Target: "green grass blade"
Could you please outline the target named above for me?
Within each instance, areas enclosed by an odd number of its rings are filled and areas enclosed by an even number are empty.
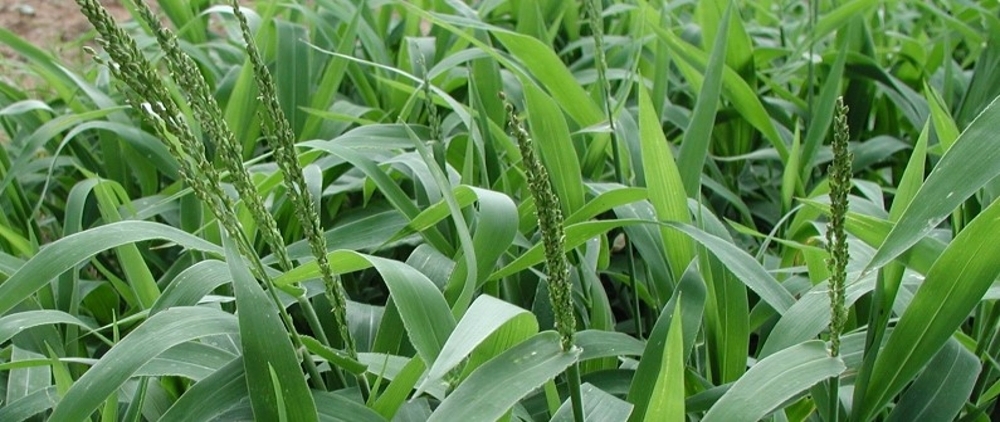
[[[849,21],[868,12],[872,8],[879,4],[879,0],[854,0],[849,2],[841,4],[840,6],[819,18],[815,26],[812,30],[810,34],[814,40],[818,40],[826,36],[837,29],[848,27]]]
[[[967,90],[963,95],[955,116],[956,120],[963,125],[971,121],[987,107],[1000,92],[1000,51],[1000,43],[988,42],[974,66],[972,76]]]
[[[577,332],[574,337],[574,344],[583,349],[580,358],[581,361],[606,357],[628,356],[641,357],[645,347],[645,343],[624,333],[618,332],[591,329]]]
[[[541,160],[548,171],[554,189],[560,200],[564,215],[570,215],[584,205],[584,188],[579,159],[570,137],[570,132],[562,113],[555,101],[536,86],[529,83],[524,86],[525,101],[530,133],[541,154]]]
[[[48,410],[55,406],[59,399],[55,386],[51,386],[44,389],[36,391],[16,401],[4,403],[4,407],[0,407],[0,420],[9,421],[23,421]]]
[[[431,415],[430,421],[496,420],[509,410],[515,403],[548,380],[563,372],[567,367],[575,362],[580,353],[579,349],[563,352],[561,348],[558,333],[550,330],[534,336],[503,353],[477,369],[451,394],[442,403]]]
[[[150,318],[123,339],[106,353],[100,360],[75,382],[50,415],[50,420],[78,420],[92,413],[142,366],[166,350],[178,344],[202,337],[221,334],[235,335],[239,330],[236,318],[230,314],[208,308],[190,307],[180,307],[168,310]]]
[[[336,93],[345,75],[348,61],[337,57],[330,57],[325,66],[320,80],[315,91],[311,96],[310,108],[320,110],[327,110],[334,102]],[[355,47],[361,14],[357,10],[353,17],[340,33],[341,37],[336,46],[336,52],[342,54],[349,54]],[[309,139],[316,135],[322,123],[321,117],[312,113],[305,117],[305,122],[302,134],[302,139]]]
[[[0,343],[4,343],[15,335],[24,330],[39,326],[58,324],[65,324],[78,326],[87,330],[91,330],[95,328],[92,324],[85,322],[74,316],[64,312],[55,310],[35,310],[16,313],[0,317]]]
[[[687,198],[679,170],[661,127],[660,119],[656,115],[651,101],[644,87],[639,87],[639,124],[645,181],[650,201],[656,212],[656,216],[659,221],[675,221],[683,223],[692,222],[687,206]],[[666,227],[661,227],[661,234],[674,280],[678,280],[695,255],[690,239],[677,231]]]
[[[386,420],[372,410],[357,402],[352,399],[336,393],[330,392],[313,391],[313,397],[316,402],[319,409],[319,417],[322,422],[375,422],[384,421]]]
[[[45,81],[47,87],[53,90],[65,101],[69,102],[73,111],[85,111],[89,106],[82,103],[78,97],[81,92],[100,108],[108,108],[116,105],[114,101],[104,92],[91,85],[62,65],[56,57],[44,49],[34,45],[16,35],[7,28],[0,27],[0,42],[8,46],[33,64],[33,70],[39,74]]]
[[[746,30],[746,26],[738,14],[731,21],[724,17],[735,3],[728,0],[703,0],[698,2],[696,10],[696,17],[703,31],[702,47],[707,50],[712,47],[712,55],[718,38],[722,37],[727,38],[726,65],[749,81],[756,78],[754,64],[754,49],[753,41]],[[728,30],[725,24],[728,20]]]
[[[241,401],[248,399],[248,390],[244,371],[243,357],[238,357],[192,386],[179,397],[161,417],[160,422],[183,422],[193,420],[211,420],[220,416]]]
[[[824,281],[808,291],[801,294],[801,298],[790,308],[785,312],[774,326],[759,353],[758,358],[764,358],[801,342],[814,338],[829,327],[831,317],[830,312],[829,285]],[[861,296],[871,291],[874,286],[874,278],[868,277],[859,281],[851,283],[847,290],[846,299],[846,306],[850,307]],[[822,254],[823,250],[819,250],[822,256],[824,260],[827,254]]]
[[[281,320],[278,309],[251,274],[247,265],[235,249],[235,245],[226,239],[226,259],[232,276],[238,314],[246,377],[255,417],[262,420],[278,420],[279,415],[287,413],[288,417],[298,421],[317,421],[317,411],[300,365],[297,353]],[[281,379],[272,379],[272,370],[282,373]]]
[[[385,282],[412,343],[421,357],[433,362],[436,358],[456,324],[455,320],[442,293],[432,281],[412,267],[399,261],[367,255],[351,251],[337,250],[328,255],[331,265],[337,274],[342,274],[374,267]],[[282,286],[316,277],[318,273],[314,262],[293,269],[275,280],[275,285]]]
[[[231,282],[232,278],[226,263],[216,260],[206,260],[197,263],[184,270],[173,279],[150,309],[150,316],[176,306],[196,306],[204,296],[212,292],[217,288]]]
[[[956,340],[949,340],[928,365],[929,370],[923,372],[903,395],[886,420],[889,422],[944,420],[955,420],[968,399],[981,369],[977,357]]]
[[[646,189],[640,188],[624,187],[616,184],[608,184],[600,186],[593,185],[589,185],[597,195],[575,213],[567,217],[565,221],[565,225],[570,225],[597,217],[599,215],[618,207],[647,199],[647,193]]]
[[[619,220],[589,221],[579,223],[566,227],[566,234],[565,251],[569,252],[596,236],[619,227],[644,223],[649,221],[617,219]],[[544,261],[544,249],[542,243],[535,243],[530,249],[510,263],[490,275],[489,280],[497,280],[524,270]]]
[[[776,150],[783,161],[787,160],[788,152],[787,147],[755,91],[734,71],[727,66],[723,71],[723,95],[732,102],[733,107],[755,128],[760,131]],[[660,40],[664,41],[669,47],[671,52],[679,58],[676,62],[682,61],[698,69],[705,69],[709,60],[706,53],[684,41],[677,35],[659,25],[659,15],[646,0],[639,0],[646,18],[646,26],[654,31]]]
[[[996,201],[984,210],[952,241],[926,274],[925,280],[915,294],[909,306],[900,319],[875,363],[871,380],[862,402],[856,411],[862,420],[870,418],[891,400],[934,356],[967,318],[1000,272],[1000,260],[995,259],[1000,253],[1000,244],[991,240],[1000,229],[1000,201]],[[956,142],[951,151],[956,151],[960,144]]]
[[[795,298],[749,254],[734,244],[689,225],[672,222],[664,223],[689,236],[712,252],[719,260],[723,262],[732,273],[756,293],[769,305],[780,314],[788,310],[795,302]]]
[[[840,94],[840,86],[843,76],[848,48],[840,48],[835,60],[827,75],[818,96],[814,99],[809,120],[809,125],[803,145],[800,161],[802,165],[801,177],[806,181],[814,169],[814,160],[820,146],[830,133],[830,127],[834,117],[834,109],[837,98]]]
[[[378,414],[387,419],[392,419],[403,403],[409,396],[414,386],[415,386],[426,369],[425,365],[418,355],[410,359],[407,362],[388,386],[371,406]]]
[[[27,262],[5,282],[0,287],[0,314],[4,314],[60,274],[73,268],[99,252],[122,245],[146,240],[161,239],[176,243],[187,248],[220,254],[222,250],[218,246],[179,230],[162,224],[140,221],[125,221],[118,223],[113,223],[68,236],[49,244]]]
[[[361,363],[349,357],[345,353],[327,346],[312,337],[306,336],[300,336],[303,346],[310,352],[326,360],[331,366],[335,366],[343,369],[355,375],[360,375],[365,373],[367,367]]]
[[[387,173],[379,168],[377,164],[357,151],[340,145],[335,141],[311,141],[300,144],[304,146],[319,149],[344,159],[360,169],[377,184],[380,190],[393,205],[398,210],[411,220],[420,214],[420,210]],[[422,234],[441,252],[449,255],[455,252],[450,245],[436,229],[430,229]],[[408,145],[412,145],[412,141],[408,141]]]
[[[708,254],[703,254],[699,258],[699,271],[706,283],[707,293],[705,309],[705,324],[706,346],[714,380],[717,385],[735,381],[746,371],[746,361],[747,351],[750,343],[749,300],[746,286],[728,269],[722,261]],[[696,213],[699,217],[698,223],[705,232],[731,242],[732,239],[726,227],[707,209],[703,209]]]
[[[251,158],[250,154],[257,148],[261,128],[256,116],[260,106],[257,99],[258,91],[253,75],[253,68],[248,61],[239,74],[234,87],[225,103],[224,117],[228,125],[232,129],[235,139],[243,141],[243,150],[244,158]]]
[[[721,421],[728,422],[754,422],[762,419],[783,403],[823,380],[837,376],[845,370],[845,365],[840,359],[830,357],[824,343],[820,341],[809,341],[789,348],[762,360],[748,370],[746,374],[734,383],[710,409],[703,420],[707,422]]]
[[[399,312],[408,335],[419,355],[426,361],[433,362],[438,356],[447,339],[455,328],[456,322],[443,296],[432,281],[412,267],[401,262],[367,255],[366,259],[377,269],[389,288],[390,294]]]
[[[705,76],[692,113],[690,123],[684,133],[678,156],[678,169],[685,191],[690,198],[699,198],[701,191],[701,176],[705,160],[708,156],[712,138],[712,133],[720,100],[722,85],[722,78],[726,57],[728,36],[716,36],[705,72]],[[721,22],[717,30],[723,34],[728,34],[732,7],[728,6],[722,16]]]
[[[152,306],[160,295],[160,291],[146,262],[141,255],[137,246],[133,242],[115,247],[115,251],[131,291],[138,300],[137,307],[141,309],[147,309]],[[101,213],[106,222],[117,222],[123,220],[117,208],[130,202],[122,186],[115,182],[104,181],[95,186],[94,193],[98,202]]]
[[[581,385],[581,391],[584,413],[584,421],[590,422],[613,421],[624,421],[629,418],[633,405],[588,383]],[[567,399],[559,408],[549,422],[574,422],[571,403]]]
[[[902,254],[942,221],[954,210],[980,188],[1000,174],[1000,149],[982,147],[995,136],[996,127],[1000,124],[1000,106],[996,99],[959,137],[934,168],[903,214],[867,266],[869,270],[881,267]]]
[[[197,381],[203,380],[222,368],[239,356],[230,352],[208,344],[199,342],[185,342],[171,348],[147,363],[135,373],[136,376],[155,377],[165,377],[170,376],[181,377]]]
[[[6,398],[3,403],[12,403],[20,399],[25,398],[38,391],[43,390],[51,385],[51,368],[46,365],[11,369],[7,374]],[[13,344],[11,352],[10,362],[15,363],[21,361],[44,358],[44,355],[20,348]]]
[[[533,325],[535,334],[538,330],[538,324],[534,316],[528,311],[487,295],[481,295],[473,302],[444,345],[436,361],[432,364],[420,389],[423,390],[432,384],[440,382],[448,372],[460,364],[469,354],[492,334],[508,323],[513,323]]]
[[[80,124],[105,117],[120,110],[119,108],[100,109],[77,114],[71,114],[58,117],[47,122],[22,141],[22,153],[14,158],[0,181],[0,192],[5,191],[15,178],[21,175],[25,168],[34,157],[35,152],[53,139],[57,139],[60,133]]]
[[[195,16],[195,5],[190,2],[174,0],[161,0],[158,3],[171,22],[178,28],[183,28],[179,35],[189,41],[196,43],[201,43],[206,41],[206,24]]]
[[[451,301],[453,314],[460,317],[471,304],[478,278],[481,272],[478,268],[479,260],[477,246],[482,246],[482,236],[477,243],[472,238],[469,227],[453,193],[453,189],[446,174],[447,164],[442,164],[444,168],[440,167],[435,161],[432,151],[411,131],[407,131],[421,158],[433,177],[434,183],[448,205],[450,215],[456,231],[463,260],[461,264],[462,271],[455,271],[447,286],[446,293]],[[500,226],[505,226],[507,230],[501,228],[498,232],[509,234],[500,237],[508,242],[513,238],[517,222],[515,217],[514,221],[498,222]],[[490,210],[501,212],[506,218],[517,214],[512,212],[515,208],[509,197],[502,210]],[[489,227],[491,223],[485,223],[482,227]],[[494,255],[491,261],[495,261],[498,255]],[[429,355],[422,358],[428,359]]]
[[[685,364],[681,314],[682,304],[678,303],[674,309],[665,343],[661,361],[649,402],[646,409],[645,420],[681,420],[685,418],[684,393]]]
[[[937,91],[925,82],[924,86],[925,96],[930,107],[930,114],[938,140],[941,145],[943,151],[947,151],[955,142],[960,134],[959,130],[951,115],[948,111],[948,107]]]
[[[655,396],[657,392],[669,386],[664,386],[659,390],[658,379],[662,376],[676,376],[676,368],[665,368],[664,365],[670,363],[667,359],[668,347],[676,347],[676,345],[668,346],[670,334],[678,323],[674,321],[675,316],[680,316],[680,322],[682,346],[682,358],[693,344],[701,319],[700,310],[703,306],[706,291],[701,280],[691,277],[685,277],[678,286],[673,295],[661,311],[648,339],[640,361],[628,389],[627,400],[635,406],[628,421],[633,422],[646,420],[652,404],[659,399]],[[681,308],[682,313],[675,312],[675,308]]]
[[[911,153],[903,174],[900,179],[889,213],[890,221],[898,221],[899,217],[906,209],[911,204],[914,197],[919,190],[924,180],[925,170],[925,164],[927,156],[930,122],[928,122],[924,127]]]
[[[538,81],[540,86],[545,87],[556,101],[574,120],[581,127],[588,127],[596,124],[604,120],[604,116],[600,108],[591,98],[551,48],[535,38],[529,36],[501,30],[497,30],[492,33],[507,49]]]
[[[847,228],[848,232],[872,247],[878,247],[890,233],[893,227],[891,222],[881,219],[853,212],[849,212],[847,216]],[[911,249],[899,256],[899,260],[908,268],[925,275],[946,247],[946,243],[934,237],[924,237],[911,247]],[[828,213],[829,209],[828,205],[821,204],[815,201],[802,199],[805,204]]]
[[[310,49],[307,43],[303,42],[307,35],[306,29],[299,25],[280,20],[274,20],[276,35],[274,42],[276,43],[275,65],[273,71],[278,97],[282,110],[295,134],[301,134],[307,115],[301,108],[311,106],[312,75],[313,67],[310,60]]]

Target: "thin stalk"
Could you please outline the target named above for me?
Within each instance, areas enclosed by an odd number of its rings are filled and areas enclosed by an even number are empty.
[[[305,293],[296,297],[296,301],[302,310],[307,323],[319,342],[325,345],[329,346],[331,345],[322,327],[321,323],[315,310]]]
[[[563,224],[563,218],[559,201],[551,185],[547,171],[535,154],[533,142],[506,96],[501,93],[508,113],[509,125],[517,140],[527,175],[530,193],[535,200],[537,217],[544,247],[548,274],[549,294],[555,316],[555,324],[561,338],[562,348],[567,351],[571,349],[575,330],[575,321],[572,302],[572,285],[569,278],[568,264],[564,252],[565,234]]]
[[[885,270],[883,269],[878,272],[868,323],[862,365],[855,379],[855,389],[852,400],[854,409],[860,409],[864,399],[864,394],[870,379],[879,348],[884,337],[885,329],[889,322],[891,307],[891,303],[887,303],[887,298],[885,276]],[[856,420],[856,412],[852,412],[851,420]]]
[[[610,81],[607,77],[607,62],[604,50],[603,35],[603,24],[601,14],[601,6],[598,0],[586,0],[586,9],[595,44],[595,63],[603,99],[603,106],[609,126],[611,139],[614,174],[617,183],[624,186],[628,186],[628,182],[624,173],[621,150],[621,141],[617,135]],[[636,269],[634,252],[630,240],[626,234],[624,247],[627,254],[627,267],[629,284],[633,290],[634,326],[637,338],[642,339],[643,327],[638,290],[635,277]]]
[[[808,4],[809,10],[809,58],[807,62],[807,79],[806,83],[807,97],[806,124],[805,127],[809,127],[813,118],[814,103],[814,95],[813,91],[815,74],[813,57],[815,53],[815,39],[814,32],[817,25],[818,17],[818,0],[809,0]]]
[[[993,377],[994,367],[990,362],[1000,351],[1000,341],[998,341],[996,328],[1000,319],[1000,306],[994,304],[990,310],[988,316],[984,315],[984,318],[977,318],[977,322],[982,321],[982,332],[977,342],[976,356],[984,363],[983,368],[977,380],[970,396],[973,402],[977,401],[986,387],[986,383]]]
[[[583,422],[585,418],[584,411],[582,406],[581,383],[581,378],[579,366],[579,362],[575,362],[567,368],[566,372],[571,404],[575,422]]]

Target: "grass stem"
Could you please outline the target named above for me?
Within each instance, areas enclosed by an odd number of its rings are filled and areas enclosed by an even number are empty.
[[[581,383],[581,377],[579,365],[579,362],[574,362],[566,371],[566,372],[570,396],[570,400],[573,411],[574,419],[575,422],[583,422],[585,419],[584,409],[582,404]]]

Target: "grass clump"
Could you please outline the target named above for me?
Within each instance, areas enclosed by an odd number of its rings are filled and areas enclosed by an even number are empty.
[[[0,41],[20,54],[45,87],[40,98],[0,79],[0,201],[0,420],[417,420],[608,420],[803,421],[996,420],[999,313],[991,287],[1000,273],[997,244],[999,156],[989,146],[1000,118],[993,3],[745,2],[584,1],[230,2],[125,2],[140,25],[114,23],[97,1],[77,1],[100,37],[99,65],[76,73],[45,52],[0,29]]]

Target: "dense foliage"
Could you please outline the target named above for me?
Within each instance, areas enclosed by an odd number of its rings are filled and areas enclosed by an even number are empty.
[[[1000,116],[1000,4],[995,0],[686,0],[340,0],[239,2],[245,7],[201,1],[124,2],[136,20],[114,23],[96,0],[77,0],[96,31],[87,66],[74,66],[0,27],[0,41],[17,53],[40,87],[30,92],[0,78],[0,420],[278,420],[833,421],[991,420],[1000,394],[1000,289],[992,287],[1000,271]]]

